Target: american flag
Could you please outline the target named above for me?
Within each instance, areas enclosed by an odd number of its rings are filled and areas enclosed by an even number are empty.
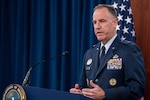
[[[117,34],[119,35],[121,39],[126,40],[132,41],[134,42],[136,41],[136,37],[134,28],[134,24],[133,20],[132,11],[130,4],[130,0],[112,0],[112,4],[117,11],[118,15],[117,14],[118,18],[118,25],[116,29],[117,30]]]
[[[131,41],[136,42],[136,37],[135,32],[133,19],[131,6],[130,4],[130,0],[112,0],[112,4],[115,9],[117,10],[118,16],[118,25],[116,29],[117,30],[117,34],[119,35],[121,39],[126,40],[127,40]],[[144,100],[144,97],[142,97],[137,100]]]

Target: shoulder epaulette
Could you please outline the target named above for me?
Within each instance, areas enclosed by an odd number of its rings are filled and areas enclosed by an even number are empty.
[[[101,42],[98,43],[93,45],[92,48],[99,47],[100,43]]]
[[[135,43],[131,41],[126,40],[122,40],[120,41],[124,44],[126,44],[129,45],[127,44],[135,45]]]

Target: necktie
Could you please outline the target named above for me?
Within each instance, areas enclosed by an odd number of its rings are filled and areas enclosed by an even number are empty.
[[[104,45],[101,49],[100,62],[100,64],[103,59],[105,55],[105,47]]]

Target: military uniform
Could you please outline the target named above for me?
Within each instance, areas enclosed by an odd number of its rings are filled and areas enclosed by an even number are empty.
[[[100,64],[99,61],[98,57],[99,58],[100,48],[101,43],[99,43],[94,46],[88,50],[87,51],[84,56],[83,63],[83,68],[79,85],[80,85],[80,88],[88,87],[91,88],[90,83],[89,85],[90,80],[93,80],[93,82],[100,86],[105,92],[106,98],[108,100],[136,100],[140,97],[144,95],[145,89],[146,80],[145,77],[145,69],[144,62],[140,48],[135,44],[131,42],[125,40],[123,41],[117,36],[111,45],[106,54],[102,62]]]

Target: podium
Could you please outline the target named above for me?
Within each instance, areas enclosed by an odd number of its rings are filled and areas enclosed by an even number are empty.
[[[82,95],[74,94],[64,91],[55,90],[47,89],[36,87],[26,86],[22,86],[18,84],[10,84],[5,90],[3,95],[3,99],[1,100],[93,100]]]

